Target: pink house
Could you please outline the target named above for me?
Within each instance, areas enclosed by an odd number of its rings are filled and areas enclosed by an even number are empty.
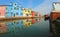
[[[0,6],[0,17],[5,17],[5,13],[6,7],[4,6]]]

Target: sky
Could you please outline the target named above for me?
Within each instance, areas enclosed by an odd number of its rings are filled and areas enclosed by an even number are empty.
[[[35,11],[40,13],[41,15],[50,14],[52,10],[53,6],[52,7],[53,2],[60,2],[60,0],[45,0],[44,2],[40,4],[36,7],[33,9]]]
[[[32,8],[30,9],[34,8],[43,2],[45,0],[12,0],[14,1],[10,0],[0,0],[0,5],[10,4],[8,3],[13,2],[14,3],[15,2],[22,6],[23,7],[28,8]]]
[[[50,14],[50,13],[52,9],[52,3],[55,2],[60,2],[60,0],[0,0],[0,5],[5,5],[5,4],[9,5],[10,2],[14,3],[15,2],[19,4],[20,5],[25,8],[29,8],[34,11],[37,12],[38,12],[42,15],[46,14]]]

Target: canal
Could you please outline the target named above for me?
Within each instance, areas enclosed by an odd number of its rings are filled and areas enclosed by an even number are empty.
[[[36,19],[28,19],[18,20],[14,20],[10,21],[0,22],[0,37],[52,37],[50,36],[49,27],[49,21],[47,20],[48,21],[44,21],[44,19],[34,18]]]

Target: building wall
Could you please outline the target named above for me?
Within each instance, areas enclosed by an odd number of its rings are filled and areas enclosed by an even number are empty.
[[[0,18],[3,17],[5,17],[5,8],[7,7],[3,6],[0,6]]]
[[[32,18],[33,17],[35,16],[34,11],[31,11]]]
[[[11,13],[13,10],[12,11],[12,6],[6,6],[6,12],[5,16],[7,17],[11,17],[12,16]]]
[[[22,10],[22,14],[24,15],[21,16],[31,16],[31,10],[27,8],[23,8]]]
[[[13,2],[12,6],[6,6],[6,12],[9,12],[5,15],[8,17],[15,17],[22,16],[21,13],[22,10],[21,10],[20,6],[14,3]]]
[[[13,17],[14,15],[17,16],[22,16],[21,13],[22,9],[21,11],[21,7],[20,9],[19,6],[15,6],[17,7],[13,6],[13,10],[14,8],[13,13],[14,11]]]
[[[58,12],[51,12],[51,16],[50,16],[52,20],[54,20],[59,17],[60,17],[60,13]]]

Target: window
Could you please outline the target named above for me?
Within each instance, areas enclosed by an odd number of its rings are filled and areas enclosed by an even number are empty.
[[[13,8],[10,9],[13,10]]]
[[[37,16],[37,14],[34,15]]]
[[[18,10],[19,10],[18,6],[17,9]]]
[[[16,6],[16,3],[15,4]]]
[[[18,15],[18,12],[16,12],[16,15]]]
[[[13,12],[10,13],[13,14]]]
[[[29,15],[27,14],[26,14],[27,16]]]
[[[4,13],[7,14],[8,14],[8,12]]]
[[[30,12],[29,9],[28,12]]]
[[[19,10],[19,8],[18,7],[14,7],[14,10]]]
[[[16,10],[16,7],[14,7],[14,10]]]
[[[23,13],[20,14],[23,15]]]
[[[15,13],[14,16],[15,18]]]

